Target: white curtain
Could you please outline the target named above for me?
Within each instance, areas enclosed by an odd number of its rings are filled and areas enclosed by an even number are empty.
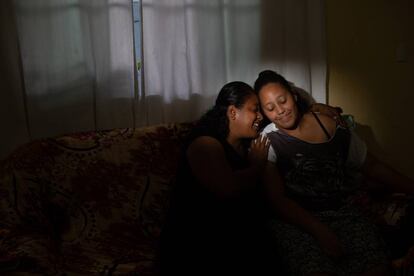
[[[20,46],[26,108],[30,138],[44,137],[77,131],[134,126],[134,67],[132,17],[132,4],[130,0],[15,0],[14,4]]]
[[[252,84],[260,71],[264,69],[275,69],[297,86],[309,92],[318,102],[325,102],[325,85],[326,73],[324,25],[324,0],[142,0],[144,82],[134,81],[134,70],[132,0],[0,0],[1,39],[0,126],[4,132],[0,139],[0,160],[19,145],[32,139],[80,131],[121,127],[134,127],[159,123],[189,121],[196,119],[211,106],[219,90],[228,81],[241,80]],[[135,83],[142,85],[139,93]]]
[[[297,86],[307,91],[319,102],[326,102],[325,84],[326,80],[324,0],[162,0],[143,0],[143,31],[144,95],[140,98],[143,103],[138,117],[146,124],[152,124],[164,122],[187,121],[194,120],[211,106],[219,90],[227,81],[241,80],[252,85],[260,70],[265,69],[276,70]]]

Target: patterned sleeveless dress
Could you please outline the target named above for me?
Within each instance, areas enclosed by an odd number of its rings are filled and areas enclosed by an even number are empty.
[[[380,236],[377,228],[369,222],[353,208],[347,204],[347,197],[358,188],[346,165],[351,137],[349,130],[338,126],[334,135],[325,143],[309,143],[287,134],[279,130],[267,134],[277,157],[276,165],[284,178],[286,195],[295,201],[322,222],[330,227],[338,237],[343,247],[345,254],[340,260],[333,260],[322,250],[314,237],[309,233],[296,226],[283,221],[277,218],[272,218],[269,224],[277,250],[279,250],[285,264],[291,275],[304,275],[314,272],[321,272],[345,275],[364,272],[377,265],[388,263],[385,245]],[[320,121],[318,120],[321,127],[327,133]]]

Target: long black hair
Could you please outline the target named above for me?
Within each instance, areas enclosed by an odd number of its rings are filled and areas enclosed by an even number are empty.
[[[233,105],[237,108],[241,108],[245,103],[248,97],[255,94],[253,88],[249,85],[240,81],[235,81],[226,84],[221,89],[215,101],[215,105],[202,116],[197,123],[190,136],[190,140],[202,135],[207,135],[212,136],[221,141],[224,141],[227,137],[229,133],[229,120],[227,116],[228,106]]]

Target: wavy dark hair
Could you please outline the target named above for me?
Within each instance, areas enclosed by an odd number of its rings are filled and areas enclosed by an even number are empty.
[[[224,141],[227,137],[229,133],[229,120],[227,116],[227,110],[230,105],[233,105],[237,108],[242,108],[248,97],[255,94],[253,88],[249,85],[240,81],[236,81],[225,84],[221,89],[215,101],[215,105],[202,116],[196,124],[189,139],[192,140],[199,136],[206,135],[212,136],[221,141]]]
[[[265,70],[261,72],[260,72],[254,84],[254,90],[257,95],[259,95],[260,90],[266,85],[270,83],[275,83],[279,84],[283,87],[296,98],[296,102],[298,109],[299,113],[302,114],[306,113],[309,109],[309,104],[294,90],[289,82],[281,75],[274,71],[270,70]]]

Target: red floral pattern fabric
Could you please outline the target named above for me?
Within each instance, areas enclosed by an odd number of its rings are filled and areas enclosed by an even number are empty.
[[[156,254],[160,233],[169,203],[169,197],[182,143],[192,124],[183,122],[182,124],[170,124],[133,129],[118,129],[74,134],[34,141],[21,147],[0,164],[0,215],[2,219],[0,223],[0,274],[7,271],[36,272],[43,274],[59,274],[66,273],[71,275],[110,274],[157,275]]]

